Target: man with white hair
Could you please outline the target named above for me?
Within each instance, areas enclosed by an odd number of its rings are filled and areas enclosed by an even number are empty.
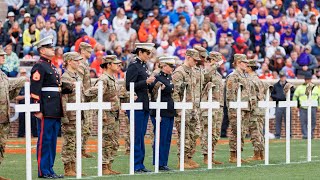
[[[105,20],[102,20],[101,24],[101,28],[100,28],[95,32],[94,37],[98,43],[103,45],[107,39],[108,39],[111,32],[111,30],[109,30],[109,26],[108,28],[109,23],[107,19],[103,19]]]
[[[162,41],[160,45],[157,49],[157,56],[163,55],[168,56],[173,56],[175,50],[176,49],[167,42],[169,41]]]
[[[175,4],[174,7],[174,9],[176,9],[180,7],[180,5],[184,5],[182,6],[187,7],[189,14],[193,14],[192,15],[194,14],[194,9],[193,5],[190,0],[178,0],[173,4]]]
[[[126,42],[128,41],[133,34],[137,34],[136,30],[130,27],[132,23],[130,19],[127,19],[125,23],[124,27],[117,31],[116,32],[118,40],[120,43],[122,47],[124,47]]]

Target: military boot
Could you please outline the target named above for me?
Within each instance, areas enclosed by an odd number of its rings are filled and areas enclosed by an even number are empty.
[[[10,180],[10,179],[0,176],[0,180]]]
[[[84,149],[82,152],[82,158],[96,158],[92,155],[87,153],[86,152]]]
[[[188,164],[190,164],[190,166],[194,167],[191,169],[195,168],[199,168],[201,166],[193,160],[191,159],[193,158],[188,158]]]
[[[71,165],[71,163],[66,163],[68,164],[64,164],[64,176],[68,177],[71,176],[76,176],[76,173],[72,170]]]
[[[229,162],[232,163],[237,163],[237,156],[236,152],[230,152]],[[249,163],[249,161],[242,159],[241,158],[241,163]]]
[[[217,161],[215,160],[214,155],[213,153],[212,158],[212,163],[216,165],[224,164],[222,163],[224,162]]]
[[[208,155],[205,154],[204,157],[203,162],[204,164],[208,164]]]
[[[189,163],[188,164],[186,159],[185,158],[184,168],[187,169],[192,169],[193,168]],[[178,168],[179,170],[180,166],[180,159],[178,159],[177,169]]]
[[[125,153],[125,155],[130,155],[130,150],[126,150]]]
[[[260,153],[260,151],[254,151],[254,155],[251,157],[246,160],[248,161],[256,161],[261,160]]]
[[[110,171],[114,173],[112,174],[122,174],[120,172],[112,170],[111,165],[111,163],[106,166],[108,166]]]
[[[109,164],[103,164],[103,175],[113,175],[114,174],[110,169],[110,168]]]
[[[75,162],[71,162],[71,167],[72,171],[76,173],[77,172],[76,169],[76,163]],[[86,174],[82,172],[82,176],[86,176],[88,174]]]
[[[265,160],[265,153],[262,149],[262,151],[260,151],[260,156],[261,160]]]

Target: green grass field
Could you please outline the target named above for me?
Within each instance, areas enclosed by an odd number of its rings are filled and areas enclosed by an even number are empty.
[[[307,140],[291,140],[291,164],[285,164],[285,144],[284,140],[276,140],[271,142],[270,147],[270,165],[268,166],[263,165],[265,161],[257,161],[244,164],[242,168],[237,168],[235,164],[226,163],[229,156],[228,145],[219,145],[217,150],[216,157],[217,160],[225,162],[225,165],[213,166],[213,170],[207,170],[207,166],[202,163],[203,157],[199,151],[196,154],[194,160],[201,164],[200,168],[192,170],[187,170],[184,172],[180,172],[177,167],[176,145],[172,145],[171,153],[169,159],[169,166],[175,170],[168,173],[161,173],[157,174],[153,173],[147,174],[141,174],[132,176],[128,175],[129,169],[129,156],[124,155],[123,151],[120,150],[113,166],[115,170],[120,171],[125,174],[114,176],[109,176],[97,177],[97,159],[83,159],[83,172],[88,175],[82,179],[105,179],[107,178],[118,179],[158,179],[216,179],[220,178],[227,179],[282,179],[320,179],[320,140],[312,140],[312,162],[306,163],[307,149]],[[25,179],[25,156],[20,154],[6,154],[4,162],[0,167],[0,175],[16,180],[20,180]],[[152,161],[152,152],[151,145],[147,145],[145,163],[146,167],[151,170],[154,168],[151,163]],[[55,165],[55,169],[56,173],[63,174],[63,165],[60,158],[60,154],[58,154]],[[251,156],[253,152],[251,143],[246,143],[243,155],[244,158]],[[33,178],[37,179],[37,167],[35,154],[33,157],[32,167],[33,173]]]

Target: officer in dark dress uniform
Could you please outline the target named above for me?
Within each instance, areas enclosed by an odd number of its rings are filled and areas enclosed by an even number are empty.
[[[148,91],[150,88],[151,82],[152,84],[156,77],[149,77],[148,70],[146,63],[150,58],[154,45],[153,43],[136,43],[135,55],[137,55],[136,60],[129,65],[127,70],[126,77],[126,88],[129,92],[130,88],[130,82],[134,82],[134,90],[137,97],[136,102],[143,102],[143,110],[135,110],[135,132],[134,136],[135,140],[134,147],[134,169],[136,173],[151,172],[150,170],[146,169],[143,163],[145,155],[145,150],[144,137],[146,133],[149,116],[149,102]],[[129,112],[127,112],[129,118],[130,120]]]
[[[51,60],[54,55],[54,49],[52,45],[53,36],[49,36],[33,44],[39,49],[40,59],[33,67],[31,71],[31,89],[30,89],[32,101],[34,103],[40,103],[40,111],[33,114],[37,118],[38,130],[37,154],[38,172],[38,178],[46,178],[50,179],[63,178],[63,175],[58,175],[54,172],[53,168],[56,154],[57,136],[61,126],[62,109],[61,98],[61,89],[60,76],[55,66],[51,62]]]
[[[172,96],[174,86],[172,82],[172,79],[171,75],[175,67],[175,57],[159,57],[161,70],[159,74],[155,76],[155,81],[151,85],[152,89],[151,93],[152,101],[156,101],[158,94],[158,89],[161,88],[161,102],[167,102],[167,108],[160,111],[161,122],[160,123],[160,138],[159,159],[159,170],[163,171],[167,171],[172,170],[168,166],[168,160],[171,142],[172,133],[174,122],[175,111],[174,106],[174,102]],[[150,112],[151,119],[154,127],[154,134],[156,134],[155,129],[156,131],[156,110],[152,109]],[[155,164],[155,137],[154,135],[153,152],[153,164]]]

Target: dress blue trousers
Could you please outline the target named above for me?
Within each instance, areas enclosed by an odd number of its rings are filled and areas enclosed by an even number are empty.
[[[167,166],[168,164],[168,160],[170,149],[172,134],[173,127],[174,121],[174,117],[161,117],[160,128],[160,138],[159,157],[159,166]],[[151,115],[151,119],[154,127],[154,134],[153,153],[153,165],[155,165],[155,150],[156,130],[156,117],[152,117]]]
[[[56,153],[56,149],[57,141],[58,134],[61,127],[61,119],[59,118],[50,118],[44,117],[46,118],[40,119],[37,118],[38,124],[38,133],[37,152],[38,172],[38,176],[40,177],[46,175],[50,175],[55,174],[54,170],[53,169]]]
[[[135,171],[146,168],[145,167],[144,164],[143,165],[145,154],[145,148],[144,137],[146,133],[149,116],[149,112],[148,111],[140,110],[136,110],[135,113],[134,117],[135,123],[134,145],[134,169]],[[130,122],[130,111],[127,111],[128,117]]]

